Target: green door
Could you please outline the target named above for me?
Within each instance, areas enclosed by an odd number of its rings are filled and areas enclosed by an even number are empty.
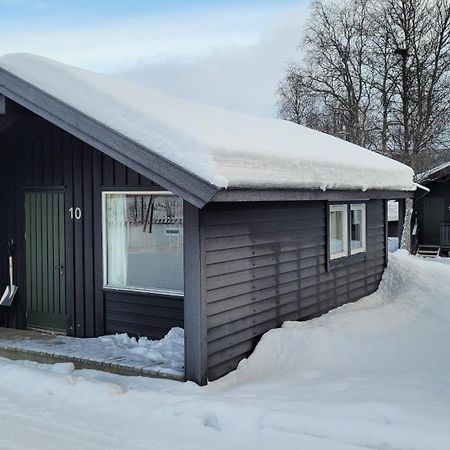
[[[47,330],[66,331],[66,299],[65,276],[65,234],[64,211],[64,193],[32,192],[25,194],[26,249],[26,280],[27,312],[27,326]]]
[[[440,241],[440,225],[444,217],[444,198],[436,197],[425,197],[423,200],[423,244],[428,244],[439,245]]]

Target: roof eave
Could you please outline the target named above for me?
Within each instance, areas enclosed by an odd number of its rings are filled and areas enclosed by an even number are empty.
[[[203,207],[217,193],[218,188],[159,155],[142,145],[137,143],[120,133],[97,121],[88,115],[65,103],[4,69],[0,68],[0,93],[29,110],[132,169],[155,182],[199,208]]]
[[[308,201],[319,200],[342,201],[361,201],[373,199],[390,199],[413,198],[415,191],[389,190],[333,190],[307,189],[255,189],[232,188],[217,191],[215,195],[211,198],[210,202],[241,202],[264,201]]]

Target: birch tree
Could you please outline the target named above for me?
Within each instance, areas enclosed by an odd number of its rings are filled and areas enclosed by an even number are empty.
[[[281,117],[317,128],[410,164],[417,171],[421,171],[445,158],[450,142],[450,0],[345,0],[340,2],[328,0],[312,0],[311,14],[301,45],[305,57],[301,66],[291,66],[279,89],[279,111]],[[288,114],[290,102],[301,107],[295,116]]]

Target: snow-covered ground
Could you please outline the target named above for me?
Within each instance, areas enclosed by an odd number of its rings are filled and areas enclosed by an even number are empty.
[[[106,365],[111,364],[119,368],[127,368],[174,379],[184,379],[184,330],[176,327],[171,329],[163,339],[152,341],[145,337],[137,339],[126,334],[120,334],[84,339],[72,337],[39,333],[18,332],[14,330],[2,330],[0,341],[0,349],[36,353],[44,353],[59,357],[65,357],[84,362],[93,362]]]
[[[378,292],[354,304],[345,306],[313,321],[302,323],[286,323],[282,329],[273,330],[264,336],[251,358],[241,364],[238,370],[223,379],[201,388],[191,383],[123,377],[91,371],[73,371],[71,365],[44,366],[39,364],[0,360],[0,448],[9,449],[218,449],[267,449],[348,450],[365,449],[396,450],[444,450],[450,447],[450,265],[409,256],[400,251],[390,255],[390,263]]]
[[[399,248],[399,241],[398,237],[388,237],[388,248],[389,252],[394,252],[398,250]]]

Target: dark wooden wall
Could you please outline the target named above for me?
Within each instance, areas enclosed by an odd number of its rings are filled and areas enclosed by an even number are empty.
[[[439,232],[438,228],[434,233],[426,233],[425,230],[424,222],[429,219],[424,212],[424,200],[431,198],[443,198],[443,208],[441,212],[441,222],[450,223],[450,176],[449,176],[441,180],[432,182],[426,184],[426,187],[430,189],[430,192],[424,195],[423,191],[419,190],[418,193],[419,198],[416,199],[414,208],[417,215],[419,239],[419,243],[424,244],[430,244],[439,245]]]
[[[386,212],[383,200],[372,200],[367,203],[367,254],[344,260],[343,265],[327,270],[326,255],[327,202],[306,202],[243,204],[215,204],[207,206],[201,215],[205,231],[206,294],[208,379],[213,380],[236,368],[239,361],[251,353],[262,334],[288,320],[303,320],[315,317],[343,304],[354,301],[375,291],[382,277],[386,260]]]
[[[5,217],[0,224],[0,280],[2,287],[7,281],[6,240],[13,236],[18,242],[17,258],[19,297],[14,308],[9,311],[0,309],[0,326],[26,327],[25,312],[25,294],[23,212],[24,192],[28,190],[56,191],[65,192],[66,228],[66,278],[68,317],[68,334],[83,337],[97,336],[106,333],[125,332],[157,338],[162,337],[172,326],[183,326],[183,299],[179,297],[165,297],[157,295],[129,293],[115,291],[103,292],[101,191],[126,189],[139,190],[164,190],[147,179],[60,129],[36,118],[20,121],[13,129],[0,135],[0,192],[2,204],[5,208]],[[82,220],[70,220],[69,207],[82,208]]]

